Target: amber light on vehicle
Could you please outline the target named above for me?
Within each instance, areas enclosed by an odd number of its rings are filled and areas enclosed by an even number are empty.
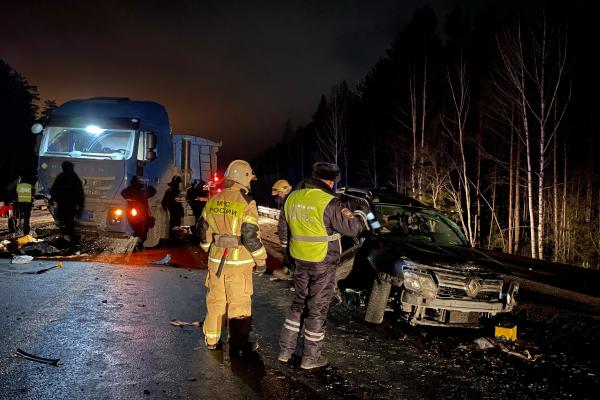
[[[123,214],[123,210],[119,208],[115,209],[114,209],[113,213],[116,218],[117,216],[117,218],[122,216]]]

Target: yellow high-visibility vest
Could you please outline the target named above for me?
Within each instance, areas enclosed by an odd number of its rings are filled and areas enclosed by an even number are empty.
[[[340,234],[328,235],[327,233],[324,221],[324,212],[326,207],[334,196],[319,189],[301,189],[292,192],[287,199],[284,206],[286,220],[290,230],[290,239],[289,243],[291,256],[295,259],[303,261],[316,262],[320,262],[324,260],[327,254],[328,242],[340,239]]]
[[[17,201],[20,203],[31,203],[32,201],[32,185],[27,183],[20,183],[16,185],[17,197]]]

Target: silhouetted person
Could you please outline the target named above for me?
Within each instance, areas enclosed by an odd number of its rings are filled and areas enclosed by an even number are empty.
[[[206,199],[207,195],[206,191],[203,189],[205,182],[201,180],[196,180],[192,186],[188,190],[186,194],[186,199],[193,212],[195,218],[195,222],[197,222],[201,215],[203,210],[206,203]]]
[[[82,182],[74,170],[74,166],[69,160],[62,163],[62,172],[56,178],[51,189],[51,200],[57,204],[55,215],[56,219],[61,223],[61,232],[64,238],[69,241],[74,240],[74,219],[76,215],[80,215],[84,207],[84,194]]]
[[[169,233],[170,238],[173,239],[174,235],[173,228],[181,225],[181,223],[184,212],[182,204],[177,201],[177,197],[180,196],[182,179],[180,176],[174,176],[169,184],[169,188],[166,190],[161,203],[162,207],[169,212],[169,224],[170,228]]]
[[[17,186],[21,181],[21,176],[16,176],[4,189],[4,201],[12,207],[12,214],[9,210],[8,228],[10,233],[14,233],[18,231],[17,216],[17,189],[16,191]]]
[[[19,177],[16,187],[16,194],[15,217],[22,232],[25,235],[29,234],[30,230],[30,220],[33,198],[33,187],[31,183],[28,183],[29,179],[24,180]]]
[[[138,237],[142,242],[146,240],[148,230],[154,225],[149,210],[148,199],[152,197],[156,194],[156,189],[150,186],[142,184],[137,176],[133,176],[131,180],[130,185],[121,192],[122,197],[126,199],[128,203],[127,206],[128,210],[127,214],[129,223],[134,232],[134,236]],[[135,210],[135,215],[133,214],[133,210]]]

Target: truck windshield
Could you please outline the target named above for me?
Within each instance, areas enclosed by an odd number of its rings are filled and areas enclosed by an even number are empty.
[[[135,135],[133,130],[114,129],[102,129],[94,126],[85,128],[57,127],[52,126],[46,128],[43,141],[40,147],[40,156],[47,156],[114,160],[125,160],[131,157],[135,140]]]

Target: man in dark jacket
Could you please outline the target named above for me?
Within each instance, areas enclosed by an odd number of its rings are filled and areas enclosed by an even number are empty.
[[[165,193],[161,202],[162,207],[169,212],[169,228],[170,226],[169,235],[170,239],[175,239],[174,228],[181,225],[182,220],[184,213],[183,207],[181,203],[177,201],[177,197],[180,195],[181,191],[182,178],[179,176],[174,176],[169,184],[169,186]]]
[[[137,176],[133,176],[130,182],[130,185],[121,192],[122,197],[126,199],[128,203],[128,210],[127,214],[129,223],[134,232],[134,236],[138,237],[142,242],[146,240],[148,229],[153,226],[153,222],[150,220],[151,216],[149,210],[148,199],[152,197],[156,194],[156,189],[150,186],[142,184]]]
[[[75,239],[74,234],[74,218],[83,211],[85,197],[82,182],[78,175],[74,172],[74,166],[69,160],[62,163],[62,171],[56,178],[51,189],[51,200],[57,204],[56,211],[56,218],[61,224],[61,232],[64,239],[71,241]]]
[[[196,180],[192,186],[188,189],[186,195],[186,199],[188,204],[192,210],[195,218],[196,224],[201,215],[207,200],[207,193],[204,189],[205,182],[201,180]]]
[[[301,368],[306,369],[318,368],[327,365],[328,361],[321,353],[321,345],[324,338],[327,314],[334,292],[335,271],[340,261],[341,247],[340,239],[342,235],[353,237],[358,236],[362,231],[364,223],[340,201],[332,189],[339,176],[339,168],[334,164],[319,162],[313,165],[312,178],[307,179],[288,196],[279,220],[278,232],[280,240],[283,245],[289,244],[291,256],[297,261],[294,278],[295,297],[282,329],[279,343],[280,347],[279,360],[286,363],[295,351],[298,335],[301,330],[301,316],[306,315],[304,322],[304,348],[302,357]]]

